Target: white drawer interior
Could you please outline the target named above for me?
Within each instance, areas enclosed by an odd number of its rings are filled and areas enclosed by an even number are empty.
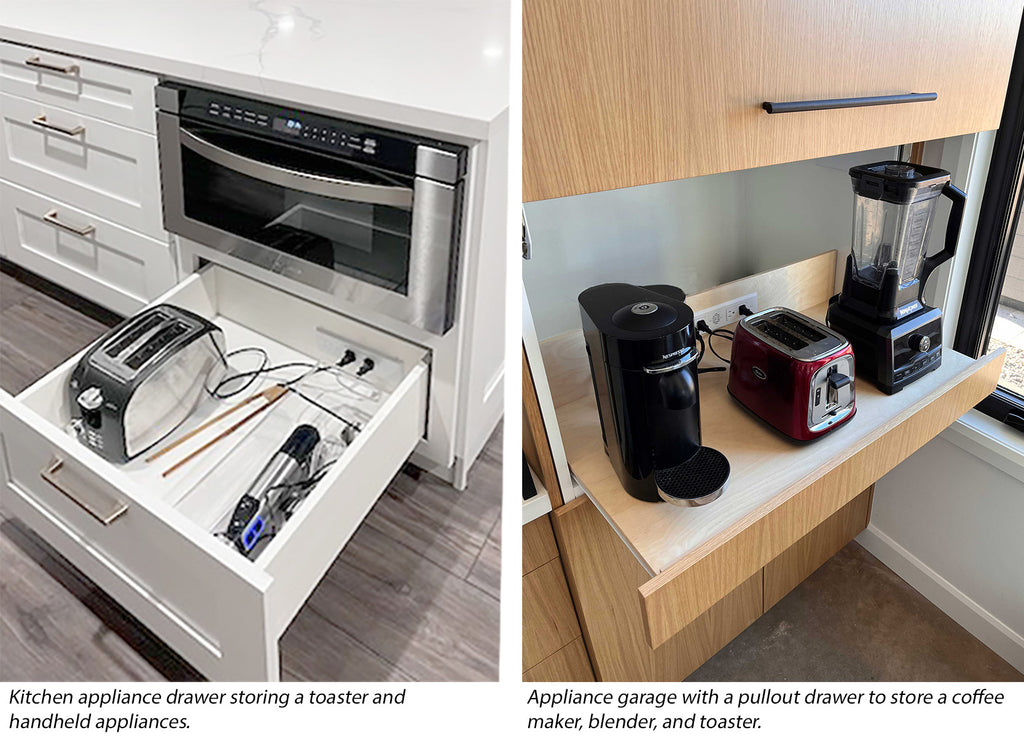
[[[119,491],[141,503],[159,503],[172,508],[185,520],[184,529],[217,535],[226,525],[235,505],[259,471],[298,424],[312,424],[323,437],[318,450],[321,479],[295,513],[304,516],[303,505],[316,505],[348,467],[364,449],[378,421],[387,418],[395,403],[404,399],[413,387],[425,389],[425,352],[418,347],[218,267],[209,265],[160,299],[204,316],[223,329],[231,371],[247,371],[258,366],[263,357],[251,351],[230,357],[230,352],[248,347],[265,351],[269,364],[298,363],[302,365],[258,377],[240,393],[222,400],[207,398],[175,432],[138,457],[122,465],[111,464],[79,443],[72,430],[68,383],[78,359],[77,355],[20,395],[17,399],[65,435],[62,447],[87,466],[102,465],[96,473],[112,477]],[[225,438],[165,476],[165,471],[261,405],[252,403],[150,463],[146,458],[176,439],[275,382],[300,376],[314,363],[334,363],[348,347],[375,360],[376,367],[362,377],[354,376],[355,366],[312,374],[294,385],[308,400],[292,392]],[[278,555],[277,545],[285,544],[283,533],[256,548],[254,563],[261,568]],[[426,398],[418,396],[415,431],[409,435],[410,450],[423,432]],[[398,466],[381,466],[386,481]],[[397,457],[399,467],[408,454]]]

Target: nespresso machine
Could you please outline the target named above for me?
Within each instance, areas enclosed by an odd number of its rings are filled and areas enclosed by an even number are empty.
[[[722,494],[729,477],[729,461],[719,452],[701,444],[701,433],[697,371],[699,354],[692,310],[684,303],[685,294],[677,287],[663,285],[645,286],[616,283],[594,286],[579,294],[582,323],[599,412],[605,449],[624,488],[631,495],[647,502],[665,501],[685,507],[707,504]]]
[[[858,373],[874,382],[884,393],[893,394],[941,365],[941,310],[924,303],[922,294],[928,275],[955,253],[966,198],[964,193],[950,183],[950,174],[945,170],[890,160],[849,169],[855,195],[852,250],[847,259],[842,292],[830,300],[826,321],[829,327],[846,336],[853,347]],[[943,249],[932,256],[924,256],[936,202],[940,194],[953,201]]]

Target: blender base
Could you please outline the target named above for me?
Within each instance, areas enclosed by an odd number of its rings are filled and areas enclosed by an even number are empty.
[[[846,309],[838,296],[831,299],[826,318],[826,325],[847,337],[853,347],[856,370],[859,376],[873,382],[882,392],[890,395],[896,393],[941,365],[941,309],[925,305],[917,312],[896,322],[883,322],[866,318],[859,312]]]

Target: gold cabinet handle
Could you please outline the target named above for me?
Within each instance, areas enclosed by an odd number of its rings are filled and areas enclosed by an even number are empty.
[[[49,71],[70,75],[79,73],[79,68],[78,64],[61,65],[53,63],[44,62],[39,55],[25,59],[25,65],[42,69]]]
[[[62,459],[55,457],[49,466],[40,471],[40,477],[104,525],[109,525],[127,512],[128,505],[109,495],[109,491],[93,486],[84,478],[76,475],[65,466]]]
[[[70,136],[76,136],[85,133],[85,126],[79,125],[69,128],[49,123],[45,115],[40,115],[32,120],[32,124],[46,129]]]
[[[76,227],[68,224],[58,219],[58,212],[56,208],[47,213],[42,217],[44,221],[57,227],[83,237],[95,233],[95,228],[92,224],[82,227]]]

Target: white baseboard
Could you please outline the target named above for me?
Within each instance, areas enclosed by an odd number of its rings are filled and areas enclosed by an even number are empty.
[[[1024,636],[1014,631],[979,605],[963,592],[871,523],[856,539],[867,550],[959,624],[1019,671],[1024,672]]]

